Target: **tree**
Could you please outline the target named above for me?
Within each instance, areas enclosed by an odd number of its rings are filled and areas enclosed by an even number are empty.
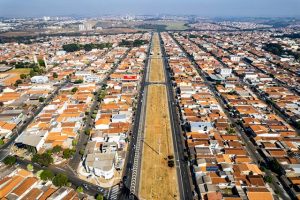
[[[37,75],[37,73],[32,69],[31,69],[29,74],[31,78],[32,77]]]
[[[76,80],[74,82],[75,84],[79,84],[83,83],[83,80],[81,79]]]
[[[75,153],[74,150],[70,149],[64,149],[63,154],[63,158],[67,159],[71,158],[74,154]]]
[[[33,165],[32,164],[28,164],[27,167],[28,172],[29,171],[33,171]]]
[[[277,160],[278,159],[274,159],[271,161],[270,162],[268,166],[270,166],[271,170],[279,175],[282,175],[282,168],[280,164]]]
[[[76,93],[78,90],[77,86],[76,88],[75,86],[71,91],[72,93]]]
[[[20,74],[20,78],[22,79],[26,79],[27,75],[25,74]]]
[[[53,172],[49,170],[45,169],[47,170],[42,171],[40,175],[41,180],[45,181],[52,180],[54,176]]]
[[[85,44],[84,47],[83,47],[85,51],[91,51],[93,49],[93,45],[91,44]]]
[[[16,162],[16,158],[13,156],[8,156],[3,160],[5,161],[3,161],[5,165],[10,165],[11,166],[15,164]]]
[[[54,153],[58,153],[62,151],[62,147],[58,145],[57,145],[53,147],[52,152]]]
[[[32,158],[32,162],[34,162],[40,164],[40,165],[48,167],[49,165],[53,163],[53,159],[51,155],[47,153],[42,153],[44,154],[35,154]]]
[[[72,146],[76,146],[78,142],[75,138],[73,141],[72,139]]]
[[[90,135],[90,129],[86,129],[88,130],[85,130],[85,134],[88,135]]]
[[[83,187],[79,186],[80,187],[77,187],[76,191],[79,193],[83,193]]]
[[[38,62],[39,66],[44,67],[45,67],[45,63],[43,59],[38,59]]]
[[[37,177],[41,178],[41,173],[45,170],[40,170],[38,171],[37,171],[36,175]]]
[[[80,49],[80,45],[78,44],[71,43],[73,44],[67,44],[62,46],[63,50],[67,52],[73,52],[81,50]]]
[[[53,74],[53,78],[58,78],[58,75],[55,71]]]
[[[80,149],[79,153],[80,155],[84,155],[84,150],[82,149]]]
[[[4,103],[2,102],[0,102],[0,107],[3,107],[4,105]]]
[[[174,165],[174,160],[168,160],[168,166],[172,168],[173,166],[174,168],[175,163]]]
[[[265,176],[264,178],[267,183],[272,183],[273,181],[272,177],[270,176]]]
[[[17,87],[19,84],[22,84],[22,80],[18,79],[18,81],[17,79],[14,85]]]
[[[96,198],[96,200],[103,200],[104,199],[102,194],[98,194]]]
[[[43,97],[39,97],[39,102],[44,102],[45,98]]]
[[[56,187],[60,187],[65,186],[68,184],[68,177],[64,174],[58,174],[53,178],[52,182]]]
[[[0,145],[3,145],[4,144],[4,140],[2,139],[0,139]]]

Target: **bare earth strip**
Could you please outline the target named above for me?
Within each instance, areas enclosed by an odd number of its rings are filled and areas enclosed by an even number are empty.
[[[148,86],[148,90],[146,110],[145,128],[142,159],[140,184],[139,195],[140,199],[154,200],[169,199],[179,199],[178,187],[175,168],[169,168],[167,162],[167,155],[174,155],[170,122],[169,110],[168,106],[166,86],[162,84],[153,84]],[[153,77],[154,82],[163,82],[165,79],[163,71],[163,67],[161,57],[159,62],[152,62],[149,68],[157,70],[150,70],[150,78]],[[158,42],[153,41],[158,45]],[[157,73],[161,71],[163,73]]]
[[[150,64],[150,74],[149,81],[152,82],[164,82],[165,80],[164,72],[163,67],[162,59],[160,53],[161,52],[160,50],[159,39],[157,35],[154,35],[153,42],[153,55]]]

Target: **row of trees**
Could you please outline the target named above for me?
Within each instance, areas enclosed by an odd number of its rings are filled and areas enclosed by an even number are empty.
[[[130,41],[126,40],[122,40],[119,44],[119,46],[134,47],[138,47],[142,45],[147,44],[150,42],[146,40],[141,40],[137,39],[137,40]]]
[[[274,43],[268,43],[264,45],[263,49],[272,53],[278,56],[286,55],[290,55],[294,57],[295,57],[295,59],[299,60],[300,58],[300,52],[292,52],[294,51],[284,49],[280,44]]]
[[[110,48],[112,47],[112,43],[101,43],[97,44],[93,43],[85,44],[80,44],[73,43],[69,44],[63,45],[63,50],[67,52],[73,52],[81,50],[90,51],[93,49],[99,49]]]
[[[53,147],[52,149],[47,151],[47,152],[40,154],[34,154],[32,158],[32,162],[40,164],[41,166],[45,166],[47,167],[52,164],[53,164],[54,160],[52,156],[54,154],[62,154],[62,156],[64,159],[68,159],[72,157],[75,153],[75,149],[64,149],[60,146],[56,145],[58,146]],[[75,142],[74,143],[74,147],[75,145],[77,141]]]
[[[143,24],[136,26],[136,28],[143,29],[150,29],[160,31],[165,31],[167,27],[167,25],[159,24]]]

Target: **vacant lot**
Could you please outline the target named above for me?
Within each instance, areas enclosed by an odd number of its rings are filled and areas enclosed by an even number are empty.
[[[166,159],[168,155],[174,155],[172,142],[170,122],[166,94],[166,87],[163,85],[150,85],[148,88],[148,94],[146,111],[145,134],[143,147],[142,162],[140,197],[142,199],[166,199],[179,198],[177,186],[176,169],[168,167]]]
[[[18,75],[23,74],[29,74],[31,69],[29,68],[19,68],[17,69],[13,69],[7,72],[17,74],[20,74]]]
[[[158,35],[155,34],[153,40],[153,49],[152,53],[153,55],[151,59],[150,66],[150,74],[149,81],[152,82],[164,82],[165,80],[163,65],[162,59],[160,53],[161,53],[159,44],[159,40]]]
[[[141,199],[153,200],[170,199],[179,199],[176,174],[176,169],[168,167],[167,155],[174,155],[171,129],[167,96],[166,86],[162,84],[153,84],[148,86],[148,90],[145,122],[143,150],[140,182],[139,197]],[[161,59],[155,59],[159,62],[152,61],[150,67],[150,81],[159,82],[164,81],[163,65],[162,64]],[[154,38],[155,45],[159,42]]]

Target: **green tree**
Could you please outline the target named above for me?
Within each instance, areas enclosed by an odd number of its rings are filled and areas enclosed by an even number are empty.
[[[16,80],[15,84],[14,84],[16,87],[20,84],[22,84],[22,80],[18,79],[20,80]]]
[[[76,191],[79,193],[83,193],[83,187],[79,186],[80,187],[77,187]]]
[[[32,164],[28,164],[27,167],[28,172],[29,171],[33,171],[33,165]]]
[[[49,170],[45,169],[47,170],[43,170],[40,175],[41,180],[45,181],[52,180],[54,176],[53,172]]]
[[[267,183],[272,183],[273,181],[272,177],[270,176],[265,176],[264,178]]]
[[[26,79],[27,75],[25,74],[20,74],[20,78],[22,79]]]
[[[53,78],[58,78],[58,75],[55,71],[53,74]]]
[[[37,75],[37,73],[32,69],[31,69],[29,74],[31,78],[32,77]]]
[[[84,155],[84,150],[82,149],[80,149],[79,153],[80,155]]]
[[[104,199],[102,194],[98,194],[96,198],[96,200],[103,200]]]
[[[78,142],[75,138],[73,141],[72,139],[72,146],[76,146]]]
[[[62,46],[63,50],[67,52],[73,52],[81,50],[80,49],[80,45],[78,44],[73,43],[71,44],[67,44]]]
[[[43,59],[38,59],[38,62],[39,66],[44,67],[45,67],[45,63]]]
[[[74,82],[75,84],[79,84],[83,83],[83,80],[81,79],[76,80]]]
[[[4,144],[4,140],[2,139],[0,139],[0,145],[3,145]]]
[[[63,158],[67,159],[71,158],[74,154],[75,153],[74,150],[70,149],[64,149],[63,152]]]
[[[90,135],[90,129],[86,129],[88,130],[85,130],[85,134],[88,135]]]
[[[76,93],[78,90],[77,86],[76,88],[75,86],[71,91],[72,93]]]
[[[43,97],[39,97],[39,102],[44,102],[45,98]]]
[[[52,182],[56,187],[60,187],[65,186],[68,184],[68,177],[64,174],[58,174],[53,178]]]
[[[91,51],[93,49],[93,45],[91,44],[85,44],[84,47],[83,47],[85,51]]]
[[[36,175],[37,177],[41,178],[41,173],[45,170],[40,170],[38,171],[37,171]]]
[[[11,166],[15,164],[16,162],[16,158],[13,156],[7,156],[3,161],[5,165],[10,165]]]
[[[32,158],[32,162],[34,162],[40,164],[40,165],[48,167],[49,165],[53,163],[53,159],[51,155],[47,153],[42,153],[44,154],[35,154]]]
[[[268,166],[270,166],[271,170],[279,175],[282,175],[282,169],[281,164],[276,160],[278,159],[274,159],[271,161],[270,162]]]
[[[58,145],[57,145],[53,147],[52,152],[54,153],[58,153],[62,151],[62,147]]]

